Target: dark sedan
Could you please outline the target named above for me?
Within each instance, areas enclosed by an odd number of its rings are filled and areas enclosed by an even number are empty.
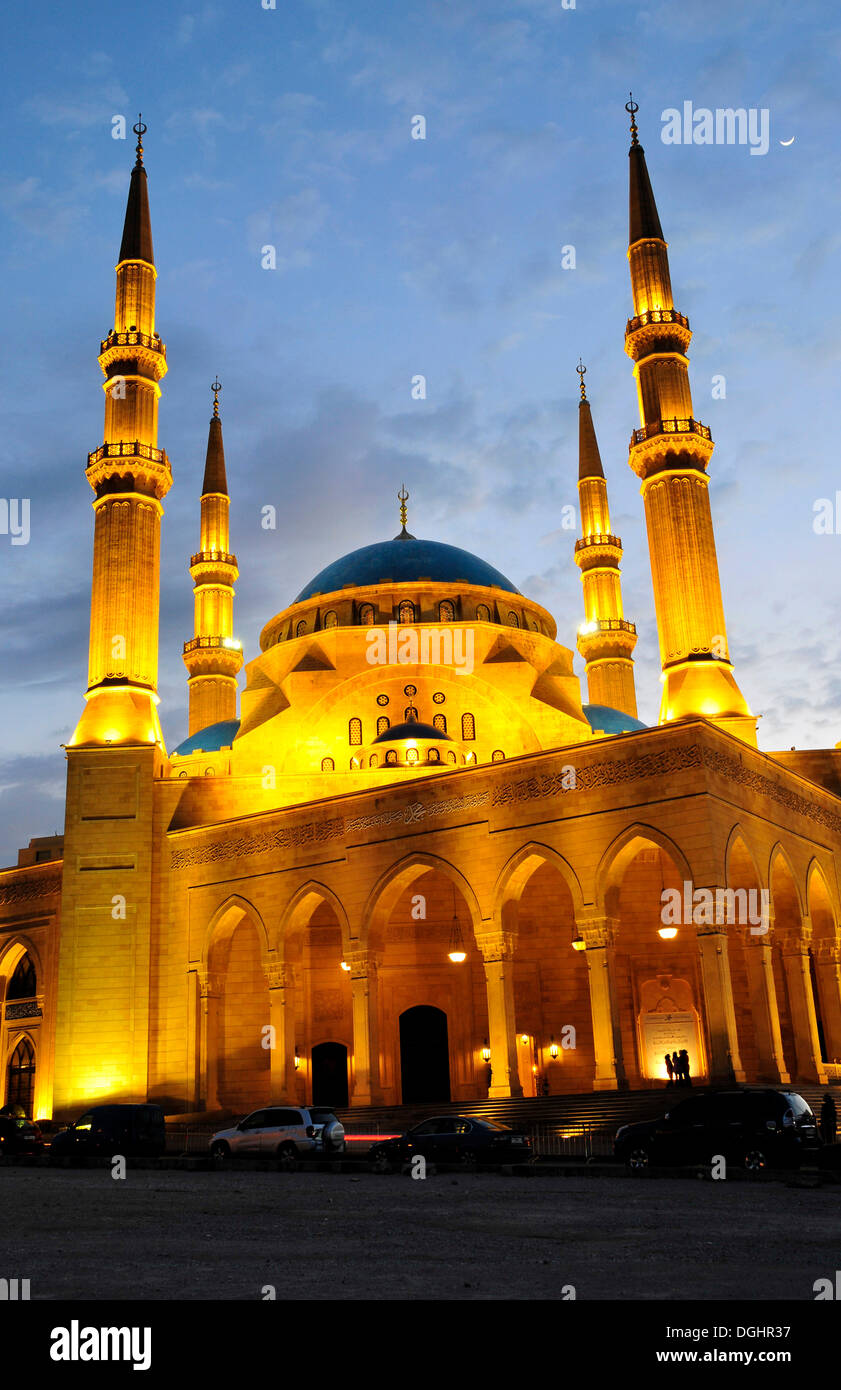
[[[718,1156],[753,1172],[769,1167],[798,1167],[806,1153],[819,1149],[815,1118],[806,1101],[796,1092],[758,1088],[698,1094],[679,1102],[661,1119],[622,1126],[615,1135],[615,1154],[634,1170],[643,1170],[651,1164],[669,1165],[708,1164]]]
[[[533,1157],[530,1137],[495,1121],[470,1117],[447,1115],[426,1119],[403,1134],[373,1145],[370,1152],[371,1165],[375,1171],[385,1172],[411,1161],[418,1154],[430,1162],[458,1165],[469,1169],[482,1164],[496,1164],[528,1161]]]
[[[0,1116],[0,1155],[34,1155],[43,1151],[43,1139],[39,1126],[30,1120],[8,1116]]]

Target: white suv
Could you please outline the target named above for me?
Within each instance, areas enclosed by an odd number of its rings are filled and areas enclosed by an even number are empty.
[[[211,1158],[220,1166],[231,1158],[252,1157],[276,1157],[285,1168],[293,1168],[300,1157],[340,1157],[345,1151],[345,1130],[332,1111],[319,1108],[287,1107],[271,1107],[252,1112],[232,1128],[222,1130],[213,1135],[209,1148]]]

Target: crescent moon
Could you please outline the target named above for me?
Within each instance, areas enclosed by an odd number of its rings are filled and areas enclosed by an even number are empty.
[[[782,140],[779,143],[783,146],[787,147],[793,144],[795,137],[791,137],[791,139],[786,141]]]

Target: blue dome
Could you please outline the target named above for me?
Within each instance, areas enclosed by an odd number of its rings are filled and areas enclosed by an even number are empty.
[[[400,741],[406,739],[414,739],[444,741],[452,741],[451,736],[445,732],[427,724],[415,721],[408,721],[391,727],[376,737],[373,742],[377,744],[392,741]]]
[[[606,734],[616,734],[634,731],[644,730],[647,726],[637,719],[615,708],[594,704],[584,704],[582,708],[585,716],[594,732],[602,732]]]
[[[295,603],[351,586],[360,587],[379,584],[428,580],[455,584],[460,583],[498,588],[513,594],[520,593],[509,579],[481,559],[462,549],[446,544],[407,536],[366,546],[347,554],[326,567],[298,594]]]
[[[239,730],[240,720],[227,720],[218,722],[206,727],[187,738],[172,751],[174,755],[186,756],[200,751],[205,752],[214,752],[231,745]]]

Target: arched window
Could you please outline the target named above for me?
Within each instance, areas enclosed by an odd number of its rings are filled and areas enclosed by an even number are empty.
[[[350,760],[350,771],[359,770],[362,760],[357,756],[352,756]]]
[[[491,622],[491,615],[490,608],[484,604],[479,604],[477,608],[476,616],[478,621],[487,622]]]
[[[465,765],[472,765],[476,763],[476,754],[472,751],[468,751],[465,755]]]
[[[442,713],[438,713],[434,715],[433,722],[433,726],[438,730],[444,733],[447,731],[447,723],[446,716]]]
[[[395,750],[387,750],[385,761],[387,766],[393,766],[397,764],[397,754]]]
[[[444,600],[439,603],[439,622],[453,622],[455,619],[455,611],[454,604],[448,600]]]
[[[305,619],[301,619],[297,624],[296,629],[296,636],[300,637],[302,635],[306,634],[307,630],[307,623]]]
[[[429,749],[428,760],[431,763],[440,763],[440,752],[435,748]]]
[[[413,764],[418,762],[418,758],[419,756],[417,748],[408,748],[406,752],[406,757],[407,763]]]
[[[335,768],[334,760],[329,757],[322,758],[321,766],[321,770],[327,772],[332,772]]]
[[[398,613],[398,620],[400,624],[413,624],[415,620],[415,609],[414,605],[411,601],[405,600],[399,604]]]
[[[417,708],[412,705],[408,705],[404,711],[404,722],[418,721],[418,713]]]
[[[492,753],[492,762],[499,762],[505,760],[505,753],[501,750],[494,750]]]
[[[35,1051],[29,1039],[23,1037],[13,1052],[8,1068],[6,1106],[17,1105],[22,1107],[27,1117],[32,1117],[35,1071]]]
[[[454,764],[457,762],[456,752],[450,749],[447,754],[447,762]]]
[[[372,604],[363,604],[359,611],[359,620],[362,625],[369,626],[373,625],[375,621],[375,612]]]
[[[462,731],[462,740],[467,741],[475,740],[475,721],[473,713],[463,713],[461,723]]]
[[[517,614],[510,610],[507,617],[507,624],[514,628],[519,628],[519,620]]]
[[[354,746],[362,744],[362,720],[356,716],[350,719],[348,727],[349,735],[349,745]]]
[[[378,767],[378,754],[372,754],[370,758],[369,765],[370,768],[374,768]]]
[[[324,621],[324,628],[329,629],[337,626],[337,615],[335,611],[331,610],[325,614]]]
[[[29,955],[25,954],[19,962],[9,982],[6,998],[10,1000],[32,999],[37,993],[35,967]]]
[[[386,731],[390,728],[390,722],[387,716],[380,716],[377,720],[377,734],[378,736]]]
[[[205,777],[215,777],[215,771],[213,767],[207,767],[204,773]]]

